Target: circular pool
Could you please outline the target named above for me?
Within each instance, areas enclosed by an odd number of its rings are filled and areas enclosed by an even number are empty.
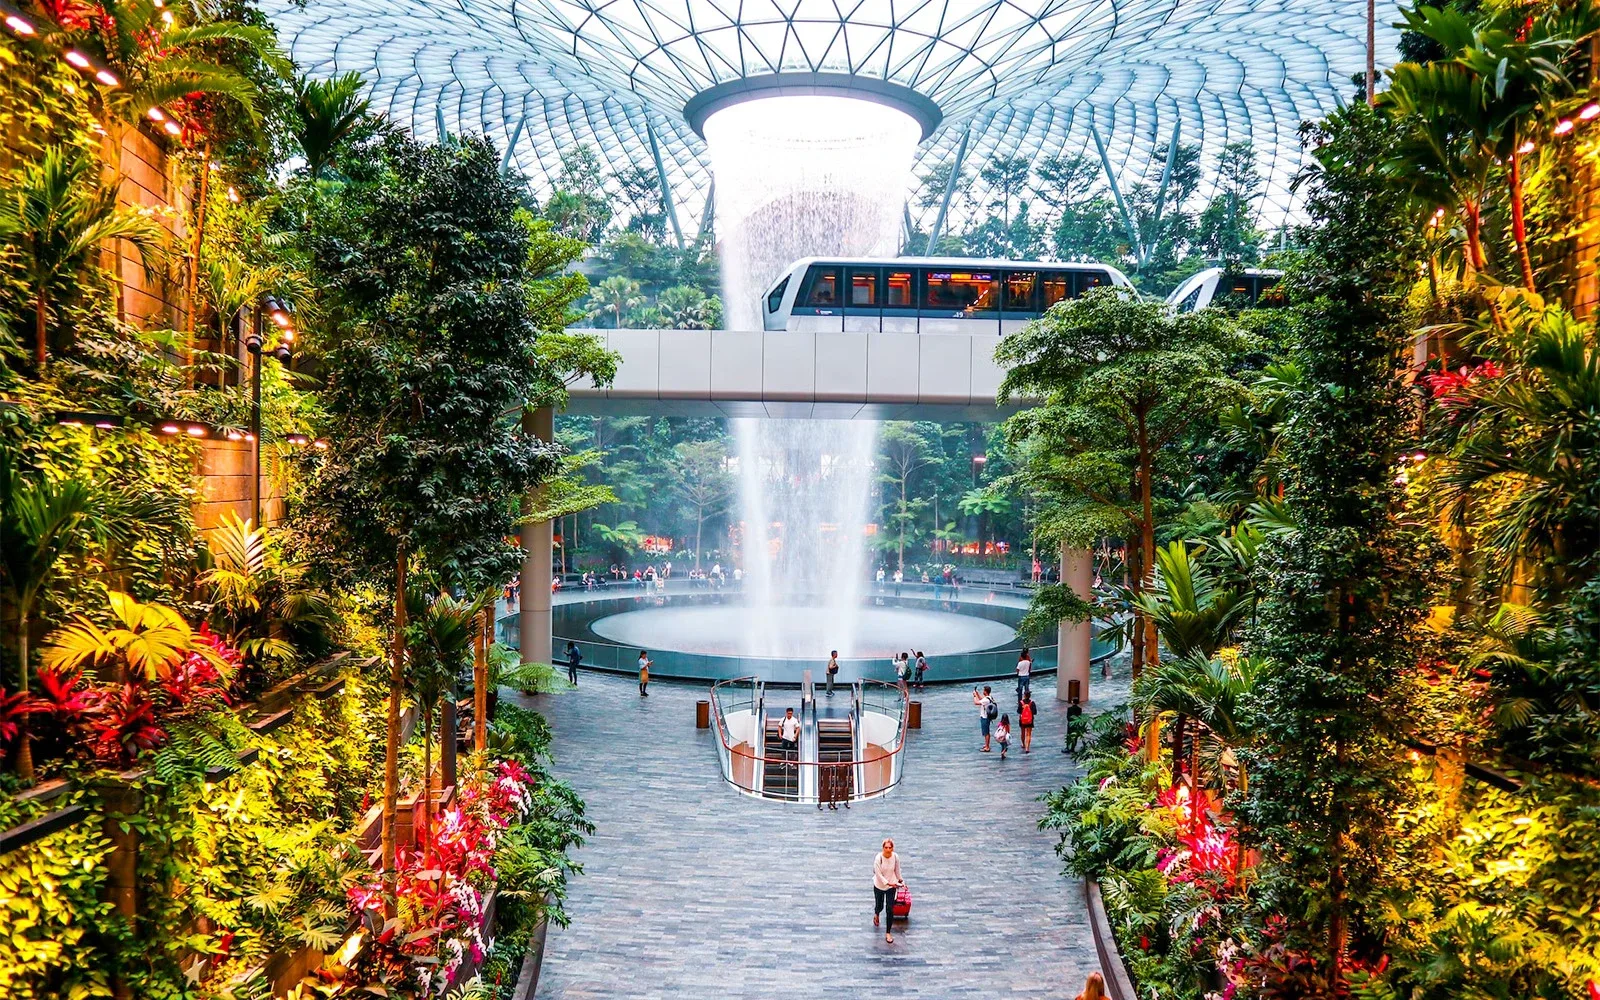
[[[752,610],[739,606],[700,605],[685,607],[652,607],[626,611],[592,620],[588,626],[603,638],[629,646],[725,656],[825,659],[831,649],[838,649],[842,658],[861,659],[888,658],[903,651],[920,651],[931,657],[992,650],[1014,642],[1014,630],[1009,624],[950,611],[888,606],[861,607],[855,617],[853,642],[841,638],[838,615],[819,607],[788,606],[771,609],[771,625],[753,627]]]

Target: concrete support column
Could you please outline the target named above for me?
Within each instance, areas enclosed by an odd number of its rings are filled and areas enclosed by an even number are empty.
[[[1089,698],[1092,621],[1072,622],[1063,620],[1058,627],[1057,700],[1070,701],[1071,681],[1078,681],[1080,704],[1087,707]],[[1061,582],[1085,601],[1091,597],[1092,577],[1092,556],[1090,551],[1068,547],[1064,544],[1060,547]]]
[[[521,539],[525,554],[520,579],[519,617],[521,662],[552,663],[552,569],[553,525],[549,520],[524,524]],[[546,442],[553,442],[553,408],[541,407],[523,416],[523,430]],[[529,502],[538,502],[540,490]]]

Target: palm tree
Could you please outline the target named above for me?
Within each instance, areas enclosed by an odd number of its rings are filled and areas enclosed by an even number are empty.
[[[238,66],[239,59],[218,60],[219,46],[231,43],[245,47],[247,54],[288,80],[292,66],[279,50],[273,31],[226,20],[201,21],[202,5],[160,5],[147,0],[108,0],[83,9],[89,30],[74,34],[74,43],[95,52],[116,72],[121,84],[107,92],[107,109],[116,120],[133,125],[158,106],[170,110],[205,94],[236,102],[253,123],[259,120],[256,104],[259,88]]]
[[[1180,540],[1156,550],[1157,573],[1151,587],[1143,593],[1130,595],[1130,602],[1155,623],[1159,637],[1173,656],[1183,657],[1195,654],[1208,658],[1225,644],[1231,631],[1248,609],[1248,599],[1231,589],[1217,585],[1213,573],[1199,558],[1198,552]]]
[[[431,804],[434,715],[445,698],[453,698],[462,668],[471,660],[479,629],[479,616],[486,607],[492,607],[496,592],[491,588],[470,601],[462,601],[443,593],[431,597],[414,590],[407,597],[409,669],[407,675],[407,685],[419,709],[424,738],[423,759],[423,787],[420,830],[428,831]],[[424,850],[431,855],[431,839],[424,834]]]
[[[76,480],[54,481],[41,476],[27,477],[18,470],[11,455],[0,453],[0,587],[17,615],[16,634],[20,692],[26,694],[30,688],[31,672],[29,641],[39,598],[55,577],[64,556],[87,538],[104,534],[103,497],[85,483]],[[26,715],[19,720],[17,771],[26,784],[33,781],[33,764]]]
[[[1524,574],[1553,601],[1600,570],[1600,471],[1592,457],[1600,453],[1600,430],[1592,416],[1600,410],[1600,351],[1587,327],[1556,306],[1536,313],[1513,313],[1505,340],[1511,354],[1501,378],[1480,378],[1459,390],[1453,419],[1444,423],[1446,450],[1439,482],[1446,511],[1463,524],[1470,513],[1484,541],[1482,548],[1492,575],[1505,582]]]
[[[616,275],[603,280],[591,290],[589,315],[591,319],[602,320],[608,316],[613,319],[614,327],[620,329],[630,314],[644,303],[639,283],[623,276]]]
[[[47,150],[40,160],[22,166],[13,176],[0,200],[0,240],[16,248],[35,307],[34,359],[36,371],[42,375],[47,365],[48,322],[53,288],[84,270],[94,250],[113,240],[124,239],[135,246],[147,271],[155,261],[164,232],[154,218],[142,211],[117,207],[115,186],[99,184],[100,164],[90,153],[58,146]]]
[[[1008,513],[1013,503],[996,485],[990,484],[985,486],[972,489],[963,494],[958,502],[958,508],[963,515],[978,517],[978,539],[980,556],[984,554],[984,533],[985,517],[992,528],[992,516]]]
[[[306,173],[314,192],[316,183],[332,161],[338,147],[356,133],[370,106],[370,101],[361,95],[365,85],[360,74],[353,71],[327,80],[297,79],[295,85],[296,103],[294,120],[291,124],[292,133],[306,160]]]
[[[206,537],[212,566],[198,579],[213,599],[213,617],[228,642],[256,663],[269,659],[290,660],[296,655],[295,647],[284,635],[286,629],[296,624],[317,626],[330,621],[333,613],[328,595],[306,584],[307,566],[286,560],[270,548],[267,530],[230,511]]]

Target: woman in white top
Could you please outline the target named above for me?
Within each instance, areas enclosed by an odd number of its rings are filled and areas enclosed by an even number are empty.
[[[1029,648],[1023,647],[1020,653],[1018,662],[1016,666],[1017,699],[1019,706],[1024,699],[1024,692],[1031,687],[1031,670],[1033,662]]]
[[[886,911],[885,939],[887,943],[893,943],[892,931],[894,916],[893,906],[898,888],[903,884],[899,857],[894,851],[893,839],[884,839],[880,853],[873,857],[873,875],[875,902],[873,925],[880,926],[879,914]]]

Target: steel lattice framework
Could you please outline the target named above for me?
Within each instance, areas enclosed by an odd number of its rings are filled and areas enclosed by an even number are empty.
[[[265,5],[299,64],[314,75],[358,70],[372,83],[374,105],[428,137],[439,129],[488,132],[539,189],[559,173],[561,151],[589,143],[616,169],[642,167],[656,171],[688,236],[703,213],[712,184],[703,142],[684,119],[685,102],[714,85],[784,73],[844,74],[901,84],[935,101],[944,118],[919,149],[918,172],[958,158],[975,186],[951,208],[953,216],[987,200],[977,169],[994,156],[1086,155],[1103,167],[1101,182],[1113,195],[1137,182],[1159,184],[1173,139],[1201,145],[1207,163],[1228,142],[1252,140],[1266,181],[1262,220],[1273,225],[1294,211],[1290,183],[1302,161],[1298,124],[1325,114],[1356,90],[1348,78],[1365,67],[1365,5],[1353,0],[305,0],[269,0]],[[908,214],[925,229],[940,209],[910,200]],[[1393,49],[1394,35],[1380,11],[1379,62]]]

